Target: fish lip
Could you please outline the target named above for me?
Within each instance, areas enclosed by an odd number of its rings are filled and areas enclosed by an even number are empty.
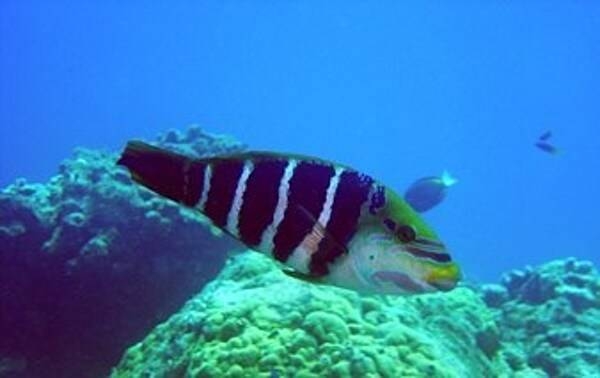
[[[440,280],[438,281],[434,281],[428,282],[428,284],[438,290],[443,292],[447,292],[454,289],[457,285],[457,281],[453,280]]]
[[[371,278],[375,281],[379,283],[384,282],[390,282],[400,289],[406,292],[417,293],[421,293],[429,291],[428,288],[429,284],[422,284],[417,281],[413,279],[407,274],[401,272],[390,270],[381,270],[376,272],[372,274]]]
[[[459,266],[455,263],[451,263],[444,266],[440,266],[435,270],[429,273],[425,278],[425,280],[431,287],[443,292],[446,292],[454,289],[462,278],[462,274]]]

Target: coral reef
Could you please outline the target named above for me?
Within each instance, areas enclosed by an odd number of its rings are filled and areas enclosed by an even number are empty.
[[[94,377],[106,374],[127,346],[138,340],[179,307],[217,273],[224,263],[227,251],[235,244],[228,238],[221,238],[202,216],[161,198],[131,182],[128,173],[115,166],[116,155],[82,149],[78,149],[73,157],[61,164],[59,173],[46,184],[30,184],[21,179],[0,192],[0,375],[32,377],[39,376]],[[157,142],[196,155],[239,151],[245,147],[229,138],[210,136],[194,126],[185,133],[171,131]]]
[[[592,263],[571,258],[548,263],[536,269],[515,270],[503,276],[502,285],[483,285],[483,297],[486,303],[497,312],[496,316],[506,349],[509,363],[515,369],[527,366],[541,370],[550,377],[587,377],[598,376],[600,368],[600,276]]]
[[[306,283],[286,276],[272,259],[249,251],[226,260],[227,252],[240,245],[223,236],[203,216],[159,197],[132,182],[125,171],[115,166],[116,154],[81,149],[61,165],[59,173],[46,184],[31,184],[22,179],[0,192],[0,377],[99,377],[112,372],[113,377],[442,377],[569,377],[598,376],[600,360],[600,275],[591,263],[570,258],[506,273],[499,284],[462,286],[450,292],[409,297],[367,296],[333,287]],[[173,130],[158,138],[156,144],[196,157],[242,151],[245,147],[229,137],[213,136],[194,126],[184,133]]]
[[[201,128],[196,125],[192,125],[183,133],[176,129],[172,129],[159,136],[156,144],[164,148],[192,157],[203,157],[219,155],[223,155],[240,152],[246,149],[246,146],[231,136],[225,135],[215,135],[204,132]]]
[[[112,374],[114,378],[137,376],[175,377],[180,376],[209,377],[559,377],[594,376],[598,370],[600,307],[598,300],[600,278],[590,263],[571,260],[553,262],[534,270],[517,271],[507,274],[502,284],[471,288],[463,287],[444,294],[432,294],[410,297],[366,296],[333,287],[313,285],[287,277],[272,260],[255,253],[248,253],[231,259],[217,279],[208,285],[179,312],[157,328],[142,342],[130,348]]]
[[[460,288],[447,295],[436,294],[413,297],[384,297],[366,296],[333,287],[308,284],[288,277],[269,259],[253,252],[231,259],[218,279],[206,286],[203,292],[188,303],[182,311],[160,326],[141,343],[130,349],[114,372],[112,377],[147,376],[242,377],[279,376],[292,377],[420,377],[427,376],[450,377],[484,376],[490,372],[501,374],[509,369],[496,355],[497,346],[492,340],[498,339],[498,331],[491,313],[475,291]]]

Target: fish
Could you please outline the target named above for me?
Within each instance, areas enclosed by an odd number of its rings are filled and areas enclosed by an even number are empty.
[[[538,139],[534,145],[541,150],[548,153],[555,155],[559,153],[559,149],[554,145],[549,142],[549,139],[553,136],[552,132],[549,130],[539,136]]]
[[[559,153],[559,149],[555,146],[547,142],[543,141],[539,141],[535,143],[536,147],[545,152],[555,155]]]
[[[204,158],[192,158],[138,141],[130,141],[116,163],[126,168],[135,182],[162,196],[202,213],[218,227],[251,249],[266,254],[278,262],[289,276],[311,283],[332,285],[363,293],[403,295],[452,290],[461,278],[460,269],[436,234],[400,196],[371,177],[349,167],[314,157],[292,154],[255,151]]]
[[[406,191],[404,195],[404,199],[413,209],[420,213],[426,212],[436,206],[444,200],[446,196],[448,188],[456,184],[458,180],[451,176],[449,172],[444,171],[441,176],[430,176],[421,178],[412,183]]]
[[[552,132],[549,130],[539,136],[538,139],[540,141],[545,141],[549,139],[552,135]]]

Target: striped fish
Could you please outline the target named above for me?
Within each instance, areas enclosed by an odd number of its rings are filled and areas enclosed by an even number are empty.
[[[269,255],[286,266],[285,272],[292,276],[314,282],[326,283],[368,293],[410,294],[453,289],[460,277],[460,272],[441,242],[415,211],[396,194],[370,177],[350,168],[315,158],[262,152],[251,152],[201,159],[193,159],[137,141],[131,141],[117,163],[126,167],[135,181],[163,196],[203,213],[216,225],[251,248]]]

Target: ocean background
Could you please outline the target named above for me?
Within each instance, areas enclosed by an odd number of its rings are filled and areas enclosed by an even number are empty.
[[[5,186],[22,176],[33,182],[44,182],[57,172],[58,164],[78,146],[117,151],[131,138],[151,139],[170,128],[198,124],[210,132],[231,134],[254,149],[294,152],[315,155],[347,164],[374,176],[402,193],[413,180],[448,170],[460,180],[444,203],[425,215],[462,265],[467,279],[496,281],[503,271],[570,255],[599,263],[600,133],[600,3],[586,1],[474,2],[259,1],[147,2],[0,1],[0,186]],[[554,157],[532,146],[538,136],[549,129],[561,153]]]

